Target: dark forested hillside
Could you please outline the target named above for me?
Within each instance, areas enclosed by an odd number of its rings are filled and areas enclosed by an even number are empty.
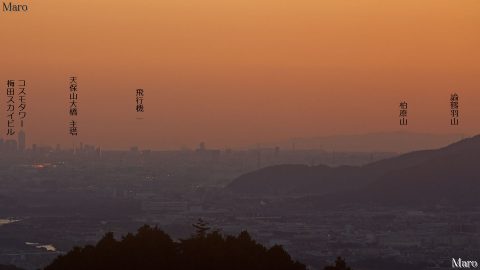
[[[155,227],[144,226],[135,234],[129,234],[116,241],[112,233],[108,233],[94,246],[76,247],[65,255],[59,257],[44,270],[79,270],[114,269],[118,270],[147,269],[166,269],[191,270],[196,269],[223,270],[227,269],[232,270],[256,269],[261,270],[273,269],[278,270],[298,270],[307,269],[304,265],[293,260],[281,246],[275,246],[267,248],[255,242],[246,231],[236,236],[225,236],[216,231],[208,232],[208,227],[196,226],[197,234],[187,239],[174,241],[163,231]]]

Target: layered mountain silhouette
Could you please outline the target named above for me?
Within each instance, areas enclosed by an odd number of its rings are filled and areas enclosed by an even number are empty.
[[[272,143],[262,143],[262,146],[273,147],[278,146],[283,149],[290,149],[294,144],[297,149],[322,149],[326,151],[351,152],[390,152],[405,153],[421,149],[435,149],[455,142],[466,136],[462,134],[433,134],[423,133],[401,132],[379,132],[377,133],[358,134],[348,135],[340,135],[326,136],[307,138],[293,138],[287,141],[283,141]]]
[[[295,197],[316,196],[318,200],[356,203],[361,202],[429,204],[434,203],[446,203],[480,205],[478,195],[480,191],[480,136],[475,136],[436,150],[418,151],[383,160],[360,167],[352,167],[346,166],[340,167],[293,165],[283,165],[266,168],[243,175],[233,181],[227,188],[231,192],[242,195],[253,196],[288,196]]]

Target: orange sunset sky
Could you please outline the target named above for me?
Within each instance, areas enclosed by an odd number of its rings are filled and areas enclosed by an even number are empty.
[[[3,83],[0,98],[5,112],[6,79],[27,79],[27,143],[70,146],[74,141],[95,144],[105,148],[125,148],[136,144],[142,148],[175,149],[184,146],[193,147],[201,141],[212,147],[237,147],[298,137],[396,131],[480,134],[480,0],[289,0],[213,0],[85,1],[36,0],[20,2],[29,4],[29,13],[13,14],[0,12],[1,46],[0,79]],[[79,85],[79,137],[74,139],[68,135],[68,78],[71,74],[77,76]],[[460,127],[450,127],[449,97],[453,91],[460,95]],[[145,88],[145,119],[136,121],[135,92],[137,88]],[[409,102],[409,127],[400,127],[398,123],[399,103],[402,99]],[[0,129],[2,136],[6,138],[6,115]]]

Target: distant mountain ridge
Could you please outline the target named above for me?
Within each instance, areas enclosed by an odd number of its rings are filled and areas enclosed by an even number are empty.
[[[289,196],[296,197],[314,196],[320,201],[333,201],[351,203],[362,202],[387,203],[427,203],[427,204],[444,202],[465,204],[480,205],[479,195],[480,191],[480,136],[474,136],[435,150],[427,150],[412,152],[392,158],[379,161],[360,167],[337,167],[293,165],[283,165],[266,168],[243,175],[233,181],[226,189],[236,194],[251,196]]]
[[[359,167],[344,166],[336,168],[321,165],[317,166],[299,165],[279,165],[261,169],[241,176],[232,182],[227,188],[237,193],[247,194],[270,195],[276,196],[279,195],[294,195],[317,194],[324,194],[338,190],[337,186],[340,184],[352,184],[348,181],[360,171]]]
[[[341,135],[323,136],[308,138],[293,138],[287,141],[283,141],[274,143],[266,143],[261,146],[278,146],[285,149],[290,149],[294,147],[297,149],[322,149],[326,151],[349,152],[389,152],[404,153],[424,149],[435,149],[452,143],[466,137],[462,134],[436,134],[422,133],[400,132],[378,132],[376,133]]]

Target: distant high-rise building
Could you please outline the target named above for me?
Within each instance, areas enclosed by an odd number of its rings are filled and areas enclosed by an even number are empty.
[[[12,139],[10,139],[5,141],[5,151],[10,153],[12,152],[16,152],[18,149],[17,141]]]
[[[205,151],[206,149],[205,142],[201,142],[199,145],[198,150],[201,151]]]
[[[23,130],[19,130],[21,131],[18,134],[18,149],[20,152],[24,152],[26,147],[26,136],[24,131]]]
[[[261,168],[261,150],[259,149],[256,151],[257,155],[257,167],[258,169]]]

